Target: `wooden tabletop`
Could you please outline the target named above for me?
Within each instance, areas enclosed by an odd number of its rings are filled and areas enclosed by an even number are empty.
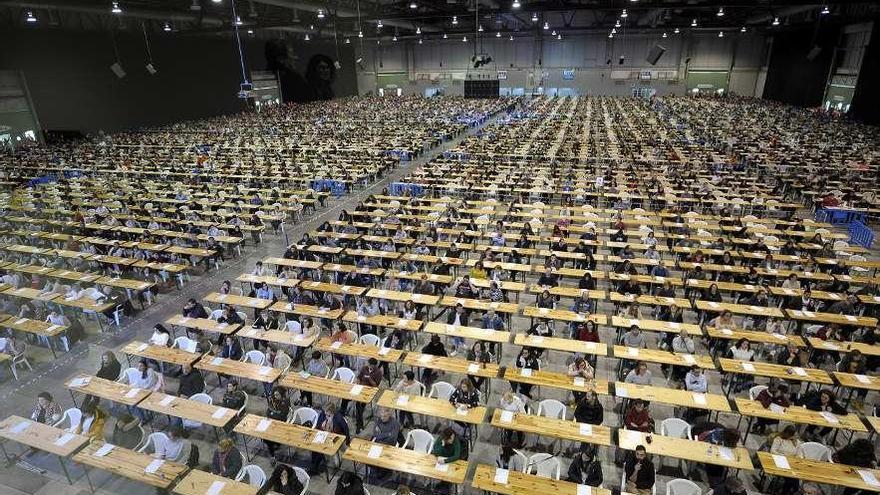
[[[191,365],[196,361],[201,358],[202,353],[192,353],[178,348],[174,348],[163,346],[156,346],[136,340],[133,340],[120,350],[125,354],[137,356],[162,362],[171,363],[180,366],[185,365]]]
[[[380,347],[373,345],[358,343],[352,343],[332,342],[329,337],[323,337],[316,343],[315,348],[321,351],[351,356],[357,356],[365,359],[374,358],[379,361],[390,362],[396,362],[400,360],[403,355],[403,351],[387,347]]]
[[[437,457],[431,454],[425,454],[410,450],[387,445],[378,444],[358,438],[353,438],[343,457],[346,460],[405,473],[417,476],[421,476],[457,484],[464,483],[468,465],[467,461],[459,460],[449,464],[440,465],[437,461]],[[185,495],[196,495],[194,494],[181,494]]]
[[[605,426],[580,423],[572,420],[551,418],[534,414],[516,413],[495,408],[490,424],[495,427],[550,437],[607,446],[611,446],[611,429]]]
[[[482,363],[461,358],[437,356],[412,352],[408,352],[405,357],[403,363],[410,366],[435,369],[453,373],[464,374],[488,378],[497,378],[500,372],[500,366],[492,362]]]
[[[202,423],[217,427],[226,427],[235,417],[237,411],[223,407],[204,403],[158,392],[154,392],[139,404],[139,408],[146,409],[161,414]]]
[[[287,345],[303,347],[308,347],[312,345],[318,337],[319,333],[315,332],[309,335],[292,333],[286,330],[267,330],[250,327],[244,327],[236,335],[241,337]]]
[[[735,402],[737,409],[742,415],[805,424],[844,429],[853,431],[866,432],[867,429],[857,414],[838,415],[828,412],[813,411],[800,406],[791,406],[784,408],[773,405],[769,408],[764,408],[760,401],[736,398]]]
[[[183,464],[164,460],[157,460],[152,455],[138,452],[126,448],[98,441],[91,443],[73,457],[75,462],[98,469],[163,490],[168,490],[189,468]],[[154,472],[147,473],[146,469],[161,463]]]
[[[328,396],[364,403],[370,403],[379,391],[377,387],[353,384],[327,378],[307,374],[303,372],[288,372],[279,383],[283,387],[301,390]]]
[[[615,382],[615,393],[617,397],[647,400],[691,408],[725,412],[731,411],[728,399],[723,395],[707,393],[697,393],[685,390],[634,384],[622,382]]]
[[[411,320],[388,315],[381,315],[368,316],[360,315],[355,311],[347,311],[343,316],[343,321],[362,324],[373,325],[391,328],[399,328],[411,331],[418,331],[423,322],[420,320]]]
[[[512,314],[516,314],[519,310],[519,304],[500,302],[494,302],[468,298],[462,298],[451,296],[443,296],[439,303],[440,306],[451,307],[461,304],[465,309],[485,312],[491,309],[497,313]]]
[[[343,314],[344,310],[342,309],[330,310],[311,305],[295,304],[278,301],[269,308],[272,311],[308,316],[316,318],[336,320]]]
[[[829,374],[823,370],[811,368],[790,367],[785,365],[781,365],[759,362],[748,362],[725,358],[720,358],[719,361],[722,371],[762,376],[774,378],[779,378],[787,380],[796,380],[831,385],[833,383]]]
[[[399,291],[395,291],[378,289],[370,289],[366,294],[367,297],[390,300],[400,302],[404,302],[411,301],[417,304],[422,304],[432,306],[437,304],[440,299],[438,296]]]
[[[508,469],[506,483],[496,483],[496,467],[484,464],[479,464],[476,469],[473,478],[472,486],[482,491],[504,495],[532,495],[536,494],[571,495],[611,495],[612,491],[599,487],[594,487],[561,480],[541,477],[533,474],[528,474]]]
[[[61,429],[48,425],[35,422],[13,414],[0,422],[0,437],[24,445],[62,457],[68,457],[90,442],[89,437],[68,433]]]
[[[547,337],[536,335],[527,335],[517,333],[514,338],[514,345],[577,353],[601,356],[607,356],[608,350],[606,344],[602,343],[581,341],[572,339],[557,337]]]
[[[78,373],[65,381],[65,385],[70,389],[87,395],[91,395],[129,406],[134,406],[146,398],[152,392],[113,381],[108,380],[83,373]],[[84,379],[87,383],[81,383]]]
[[[4,318],[0,323],[2,327],[42,336],[50,337],[54,337],[64,332],[68,328],[65,326],[55,325],[48,322],[23,318],[11,317],[9,318]]]
[[[189,318],[178,314],[168,318],[165,322],[166,324],[188,328],[203,331],[213,332],[225,335],[233,333],[242,326],[238,324],[219,323],[211,318]]]
[[[615,345],[613,349],[615,358],[645,361],[666,364],[688,367],[696,365],[704,369],[715,369],[715,364],[710,356],[695,354],[680,354],[669,351],[665,351],[653,349],[642,349]]]
[[[391,390],[385,390],[381,395],[378,401],[378,406],[421,414],[466,423],[478,425],[483,422],[487,411],[487,407],[481,406],[468,409],[463,413],[447,400],[398,393]]]
[[[857,350],[866,355],[875,356],[880,356],[880,345],[874,345],[851,341],[844,342],[828,340],[824,340],[814,337],[808,337],[808,341],[811,347],[817,349],[848,353]]]
[[[856,388],[871,390],[880,390],[880,377],[877,376],[853,374],[834,371],[833,375],[836,381],[841,385],[845,387]]]
[[[592,321],[599,325],[607,325],[607,316],[603,314],[598,314],[594,313],[587,316],[583,314],[574,312],[569,310],[540,308],[533,306],[527,306],[523,308],[523,316],[527,317],[536,318],[550,319],[571,322],[581,322]]]
[[[755,331],[710,327],[706,327],[707,333],[711,338],[719,338],[729,340],[738,340],[744,337],[747,341],[776,345],[781,345],[792,344],[800,348],[807,346],[803,338],[797,335],[789,335],[759,331]]]
[[[643,445],[650,454],[711,464],[751,471],[753,467],[748,450],[742,447],[732,448],[726,448],[699,441],[665,436],[653,433],[648,433],[632,430],[618,429],[619,446],[626,450],[634,450],[639,445]],[[647,442],[646,436],[651,436],[651,443]]]
[[[300,288],[304,290],[323,292],[328,292],[334,294],[343,295],[360,296],[369,290],[365,287],[346,285],[342,285],[329,283],[309,281],[302,281],[300,284]]]
[[[233,360],[206,354],[193,366],[198,369],[222,374],[231,375],[242,378],[267,383],[273,383],[280,377],[281,370],[268,366],[262,366],[252,363]]]
[[[760,316],[780,318],[784,318],[783,311],[776,307],[764,307],[749,305],[726,303],[719,303],[710,301],[696,300],[694,303],[696,309],[712,312],[721,312],[728,310],[735,314],[743,314],[755,316]]]
[[[253,284],[260,283],[264,283],[273,286],[292,288],[298,285],[300,281],[297,279],[285,279],[273,276],[260,276],[249,274],[240,274],[235,281]]]
[[[212,474],[202,470],[194,469],[189,472],[173,489],[172,493],[176,495],[257,495],[259,489],[246,483],[235,481],[231,479]]]
[[[240,296],[232,294],[221,294],[216,292],[212,292],[203,298],[204,301],[215,303],[259,309],[265,309],[272,305],[272,301],[270,300],[252,297]]]
[[[833,313],[815,312],[795,310],[788,310],[787,308],[786,312],[791,319],[811,322],[834,323],[841,325],[850,325],[872,327],[877,326],[877,318],[861,316],[844,315]]]
[[[32,300],[38,299],[44,301],[53,301],[59,298],[64,298],[59,294],[54,292],[42,294],[39,289],[27,288],[28,287],[15,288],[8,288],[2,292],[4,294]]]
[[[507,367],[504,372],[504,379],[515,382],[581,392],[594,391],[598,394],[607,395],[609,392],[609,385],[607,381],[599,379],[587,380],[582,377],[573,377],[564,372],[522,369],[514,367]]]
[[[271,419],[248,413],[234,428],[234,432],[292,447],[311,451],[330,456],[335,455],[345,443],[345,436],[304,426]]]
[[[507,343],[510,339],[510,332],[506,331],[497,331],[490,328],[484,328],[465,326],[459,326],[434,322],[428,322],[423,329],[427,333],[464,338],[499,343]]]
[[[880,476],[880,470],[867,468],[861,468],[842,464],[820,461],[815,461],[793,456],[782,456],[759,451],[757,455],[762,468],[766,474],[773,476],[780,476],[825,484],[836,485],[871,491],[880,491],[880,483],[876,483]],[[871,479],[874,483],[867,483],[866,478]]]

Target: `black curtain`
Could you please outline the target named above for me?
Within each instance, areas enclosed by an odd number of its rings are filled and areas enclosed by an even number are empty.
[[[849,113],[856,119],[869,124],[880,124],[880,83],[880,19],[875,19],[868,47],[866,48]]]
[[[840,29],[836,26],[822,26],[781,32],[774,35],[772,50],[763,96],[764,98],[802,107],[813,107],[821,105],[833,53]]]

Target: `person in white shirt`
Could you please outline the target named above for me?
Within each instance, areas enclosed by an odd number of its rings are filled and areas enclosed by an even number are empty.
[[[672,350],[677,353],[692,354],[695,352],[695,344],[693,338],[688,334],[686,329],[681,329],[680,333],[672,341]]]
[[[686,390],[699,393],[706,393],[708,389],[708,385],[706,377],[701,368],[695,365],[694,365],[685,376],[685,382]]]
[[[129,386],[146,390],[151,390],[158,380],[158,376],[153,370],[148,367],[146,359],[138,362],[137,369],[138,373],[129,373],[127,376]]]
[[[171,337],[170,333],[164,326],[160,324],[156,324],[154,327],[154,331],[152,335],[149,340],[149,343],[152,345],[162,347],[166,347],[169,345],[169,341]]]
[[[257,261],[254,269],[251,274],[255,276],[261,276],[259,277],[267,276],[271,274],[269,270],[265,269],[261,261]]]
[[[181,427],[177,426],[168,431],[168,440],[154,453],[154,457],[158,459],[163,459],[170,462],[175,462],[181,464],[186,464],[190,457],[192,446],[191,442],[183,437],[183,431]]]

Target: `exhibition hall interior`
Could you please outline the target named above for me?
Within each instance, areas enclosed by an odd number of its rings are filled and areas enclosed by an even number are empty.
[[[880,250],[880,3],[868,1],[680,0],[0,0],[0,495],[865,495],[880,492]]]

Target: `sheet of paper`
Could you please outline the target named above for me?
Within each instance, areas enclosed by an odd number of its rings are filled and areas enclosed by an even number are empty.
[[[593,425],[589,424],[581,423],[579,427],[579,434],[585,436],[591,436],[593,433]]]
[[[860,374],[856,374],[858,375],[855,375],[856,380],[864,384],[870,384],[871,382],[870,378],[868,376]]]
[[[501,411],[500,416],[499,418],[501,422],[507,423],[511,423],[513,421],[514,417],[514,413],[513,411],[503,410],[505,411]]]
[[[314,436],[312,440],[312,443],[317,444],[321,444],[325,443],[325,442],[328,437],[328,432],[326,431],[317,431]]]
[[[409,324],[410,320],[408,319],[402,318],[397,322],[398,326],[405,327]]]
[[[574,377],[573,384],[578,387],[584,387],[586,383],[585,379],[582,377]]]
[[[771,335],[775,338],[783,341],[787,340],[787,338],[784,334],[776,333],[772,333]]]
[[[783,413],[785,410],[785,408],[777,404],[773,403],[771,403],[769,407],[770,411],[771,411],[775,413]]]
[[[270,427],[272,423],[271,420],[267,419],[268,418],[264,418],[259,420],[259,422],[255,429],[259,432],[264,432]]]
[[[578,484],[577,486],[577,490],[576,495],[591,495],[591,489],[592,487],[588,485]]]
[[[404,406],[408,404],[409,402],[409,395],[402,394],[397,397],[396,404],[400,406]]]
[[[160,406],[166,407],[170,405],[174,401],[176,397],[169,395],[165,397],[159,402]]]
[[[331,349],[338,349],[342,347],[342,342],[340,341],[334,341],[330,346]]]
[[[367,454],[369,458],[376,459],[380,457],[383,451],[383,447],[378,445],[374,445],[372,446],[371,446]]]
[[[685,362],[685,363],[690,364],[692,365],[696,363],[696,359],[693,355],[685,354],[686,355],[682,355],[682,357]]]
[[[827,421],[831,423],[835,423],[835,424],[839,423],[839,418],[838,420],[837,416],[832,413],[825,411],[823,411],[819,414]]]
[[[151,462],[145,467],[144,471],[148,474],[155,474],[158,470],[165,462],[163,459],[155,459]]]
[[[95,451],[93,455],[96,457],[103,457],[110,453],[113,449],[116,446],[110,443],[106,443],[100,447],[97,451]]]
[[[367,320],[366,316],[362,315],[358,315],[356,319],[358,320],[356,321],[362,322]]]
[[[845,315],[845,318],[849,321],[857,321],[857,317],[856,317],[852,315]]]
[[[857,469],[858,474],[859,474],[863,481],[867,484],[875,487],[880,486],[880,482],[872,471],[869,471],[865,469]]]
[[[616,396],[623,398],[627,398],[628,396],[628,389],[627,389],[623,387],[617,387],[615,388],[616,392]]]
[[[124,397],[127,398],[131,399],[137,396],[141,391],[141,390],[142,389],[134,387],[136,388],[131,388],[125,395]]]
[[[711,301],[707,303],[709,304],[708,305],[713,308],[717,308],[720,306],[717,302]]]
[[[423,354],[419,356],[418,361],[422,363],[426,363],[430,362],[433,358],[433,356],[428,354]]]
[[[139,352],[142,352],[146,350],[149,346],[149,345],[145,343],[141,343],[137,348],[138,353]]]
[[[693,399],[695,404],[702,405],[706,405],[707,401],[705,394],[698,393],[694,393],[693,395],[692,393]]]
[[[211,360],[210,364],[214,366],[219,366],[223,364],[224,358],[220,357],[216,357]]]
[[[53,332],[59,328],[60,328],[60,325],[57,325],[53,324],[46,329],[46,332],[50,333]]]
[[[522,368],[520,371],[521,376],[526,377],[531,377],[532,375],[532,370],[529,368]]]
[[[733,333],[733,331],[729,329],[725,328],[720,330],[722,331],[721,332],[726,335],[732,335]]]
[[[493,480],[494,483],[506,485],[508,482],[509,474],[509,470],[506,469],[496,468],[495,474]]]
[[[791,468],[786,456],[773,454],[772,456],[775,466],[780,469],[790,470]]]
[[[226,481],[214,481],[209,488],[206,493],[206,495],[220,495],[220,494],[226,485]]]
[[[22,421],[9,428],[9,432],[13,434],[21,434],[29,428],[32,423],[29,421]]]
[[[639,324],[639,320],[635,319],[630,319],[629,322],[629,326],[638,326]]]
[[[468,365],[467,371],[469,374],[478,373],[480,368],[479,364],[475,363],[472,363]]]
[[[727,461],[735,461],[735,453],[731,448],[721,446],[718,451],[721,458]]]
[[[390,353],[391,349],[392,348],[387,347],[383,347],[379,349],[378,354],[381,356],[386,356]]]
[[[16,319],[15,325],[21,325],[27,322],[28,321],[27,318],[22,318],[17,320]]]
[[[361,394],[365,386],[357,384],[359,385],[354,385],[350,390],[350,395],[356,396],[357,395]]]
[[[543,342],[545,337],[537,335],[533,335],[529,337],[529,340],[534,343],[539,344]]]
[[[266,376],[268,375],[272,372],[273,368],[268,366],[265,366],[260,368],[259,374],[262,376]]]
[[[681,327],[681,324],[677,322],[670,322],[669,325],[670,329],[671,328],[677,329]]]
[[[226,415],[227,409],[224,409],[220,408],[222,409],[217,409],[212,415],[213,420],[214,419],[220,419],[224,417]]]
[[[748,362],[745,362],[741,363],[743,370],[751,372],[755,372],[755,368],[753,364]]]
[[[448,464],[437,462],[435,465],[435,469],[439,472],[448,472],[449,466]]]
[[[794,373],[800,376],[807,376],[807,372],[801,367],[793,367],[792,369]]]
[[[628,347],[627,350],[627,354],[632,357],[634,357],[638,356],[639,352],[639,350],[638,348]]]
[[[539,308],[539,312],[544,315],[549,314],[550,310],[549,308]]]

